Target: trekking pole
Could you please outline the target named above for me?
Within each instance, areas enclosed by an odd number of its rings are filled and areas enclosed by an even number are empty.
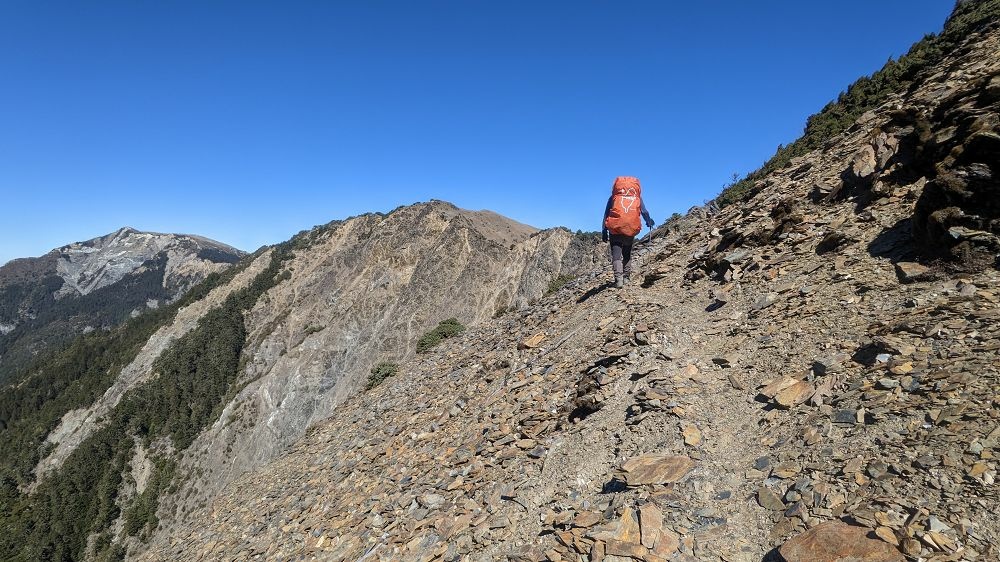
[[[654,229],[651,228],[649,232],[640,240],[640,243],[644,245],[648,245],[652,242]]]

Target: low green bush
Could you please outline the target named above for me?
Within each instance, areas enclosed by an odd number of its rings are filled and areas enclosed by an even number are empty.
[[[548,296],[558,291],[571,281],[575,279],[575,275],[565,274],[561,274],[551,280],[547,288],[545,295]]]
[[[395,375],[398,371],[399,366],[395,363],[383,361],[377,364],[370,370],[370,374],[366,386],[365,390],[370,390],[378,386],[388,378]]]
[[[422,336],[417,342],[416,349],[418,353],[425,353],[445,339],[455,336],[466,329],[456,318],[449,318],[439,323],[437,327]]]

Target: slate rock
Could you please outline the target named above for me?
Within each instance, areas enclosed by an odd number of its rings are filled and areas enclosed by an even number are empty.
[[[870,538],[870,534],[874,537],[874,531],[864,527],[853,526],[839,520],[823,523],[787,541],[778,549],[785,562],[904,562],[905,558],[895,547],[877,538]]]
[[[916,282],[929,281],[933,279],[933,272],[928,268],[920,264],[912,262],[898,262],[895,266],[897,276],[902,283],[912,283]]]
[[[680,481],[694,468],[695,462],[686,456],[652,453],[629,459],[623,464],[619,472],[628,486],[637,486],[641,485],[671,483]]]
[[[763,487],[758,490],[757,494],[758,504],[762,507],[774,511],[783,511],[786,507],[780,496],[768,488]]]

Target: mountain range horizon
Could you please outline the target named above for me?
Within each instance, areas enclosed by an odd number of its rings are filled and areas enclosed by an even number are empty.
[[[314,224],[276,242],[244,250],[206,236],[124,226],[0,266],[0,560],[62,562],[314,560],[337,562],[983,562],[1000,559],[1000,487],[1000,57],[1000,0],[956,1],[942,29],[853,83],[806,121],[802,135],[683,214],[661,207],[664,175],[606,178],[605,186],[565,191],[544,174],[522,175],[516,189],[494,188],[472,211],[439,198],[375,210],[398,196],[379,190],[379,166],[343,206],[290,189],[217,200],[218,193],[154,190],[129,201],[134,217],[89,209],[83,188],[70,199],[51,194],[50,208],[72,207],[74,229],[103,224],[145,224],[149,211],[184,226],[185,211],[242,215],[242,227],[267,237],[308,215]],[[433,46],[476,63],[447,81],[460,95],[485,83],[476,73],[492,32],[472,26],[409,45],[416,55]],[[413,11],[410,29],[385,25],[402,40],[453,20],[492,13],[455,8],[439,20]],[[367,8],[317,6],[295,41],[339,9],[364,30]],[[434,143],[456,123],[444,120],[420,145],[462,160],[456,178],[476,162]],[[537,227],[586,212],[595,228]],[[502,20],[522,32],[553,16],[547,4],[533,21]],[[516,47],[561,46],[564,29]],[[250,7],[235,16],[270,14],[269,26],[297,16]],[[400,90],[379,90],[377,80],[364,94],[383,101],[400,100]],[[603,177],[611,167],[588,162],[573,177]],[[587,28],[596,13],[585,6],[565,28]],[[657,48],[662,38],[635,33],[634,48]],[[525,147],[545,145],[545,121],[539,121]],[[500,151],[507,172],[521,170],[518,153]],[[724,137],[729,130],[702,114],[704,128]],[[186,46],[199,53],[199,19]],[[617,7],[601,25],[632,17]],[[859,26],[879,11],[848,13]],[[460,122],[465,107],[444,95],[451,108]],[[133,32],[155,39],[158,31],[138,25]],[[655,10],[629,30],[648,29]],[[351,140],[361,148],[373,138],[357,133]],[[221,29],[221,44],[242,31]],[[309,213],[282,215],[290,203]],[[390,102],[381,118],[399,120]],[[638,81],[636,106],[649,95]],[[280,85],[294,93],[294,77]]]
[[[155,231],[140,229],[127,224],[108,232],[80,240],[66,243],[50,250],[55,250],[76,244],[83,244],[98,239],[125,232],[132,232],[144,234],[161,235],[184,236],[203,239],[212,243],[229,247],[238,252],[247,252],[247,250],[238,248],[225,242],[209,238],[196,233],[186,233],[167,230],[163,231]],[[439,199],[431,198],[424,201],[418,201],[401,207],[406,207],[434,203],[442,203],[460,208],[451,202]],[[514,222],[518,222],[491,209],[482,209],[476,210],[460,209],[471,213],[494,214]],[[342,221],[366,215],[382,215],[387,214],[377,211],[372,211],[360,214],[338,218],[333,218],[330,222]],[[0,267],[17,260],[36,258],[40,256],[16,256],[4,263],[0,263]],[[543,228],[525,224],[525,227],[536,230],[543,230]],[[555,226],[550,228],[570,230],[567,226]],[[596,228],[588,232],[600,232]]]
[[[530,225],[589,231],[599,229],[601,204],[615,175],[637,175],[646,183],[648,206],[659,218],[682,212],[715,196],[734,174],[744,175],[802,134],[802,123],[859,76],[870,75],[929,33],[939,33],[951,6],[935,0],[868,2],[849,0],[833,11],[814,5],[724,3],[724,10],[706,4],[641,2],[628,10],[600,4],[472,5],[444,9],[406,4],[382,11],[366,4],[252,6],[227,0],[211,5],[189,3],[171,10],[152,5],[122,5],[70,12],[52,12],[26,2],[0,6],[0,20],[11,22],[5,45],[19,56],[0,61],[0,69],[15,87],[0,92],[0,102],[17,110],[0,135],[5,156],[0,188],[7,205],[18,210],[0,223],[0,262],[31,255],[129,223],[153,232],[192,232],[248,250],[285,241],[301,229],[330,220],[438,197],[468,209],[490,209]],[[631,42],[610,40],[604,30],[633,29]],[[859,26],[857,12],[891,25]],[[844,41],[838,29],[851,29],[851,41]],[[624,76],[635,86],[614,86]]]

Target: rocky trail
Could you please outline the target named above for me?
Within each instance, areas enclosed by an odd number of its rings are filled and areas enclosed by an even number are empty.
[[[996,170],[996,153],[969,148],[1000,138],[995,108],[1000,98],[1000,38],[995,31],[968,47],[922,85],[861,119],[841,137],[773,174],[749,204],[691,214],[665,227],[640,253],[642,277],[620,292],[609,287],[605,271],[593,271],[522,311],[509,312],[402,364],[399,373],[379,387],[352,397],[272,464],[239,478],[184,526],[154,537],[144,559],[223,560],[577,561],[760,560],[999,560],[997,457],[1000,452],[1000,270],[980,266],[992,234],[958,229],[934,208],[946,174],[968,179],[967,190],[996,189],[996,181],[974,183],[976,164],[953,158],[933,172],[914,173],[914,130],[900,115],[963,115],[956,123],[980,119],[982,126],[961,128],[943,124],[921,150],[972,154]],[[969,267],[936,257],[921,236],[948,231]]]
[[[600,274],[572,285],[523,314],[513,314],[432,352],[380,387],[357,398],[292,449],[283,462],[242,480],[209,511],[210,528],[192,528],[159,553],[175,559],[270,559],[499,560],[578,560],[762,560],[776,544],[823,521],[847,515],[904,541],[909,528],[920,541],[932,514],[955,535],[963,528],[972,534],[960,538],[946,533],[908,547],[917,553],[938,551],[926,541],[980,540],[981,555],[998,542],[995,528],[976,501],[996,501],[967,496],[964,517],[928,510],[927,492],[945,493],[912,481],[920,462],[904,467],[881,449],[885,434],[900,442],[899,428],[911,425],[893,417],[885,403],[908,402],[910,391],[883,380],[919,350],[901,346],[888,361],[864,367],[844,355],[864,345],[855,330],[889,303],[905,311],[911,299],[950,303],[964,290],[952,281],[902,286],[890,265],[859,251],[853,264],[803,251],[808,261],[769,280],[784,267],[760,264],[758,281],[739,284],[741,295],[723,295],[711,279],[657,279],[647,288],[634,285],[621,292],[606,287]],[[649,248],[650,268],[686,268],[689,256],[672,250],[677,234]],[[878,298],[863,298],[816,282],[826,275],[885,286]],[[984,493],[996,465],[961,462],[964,484]],[[964,291],[987,314],[998,313],[992,276]],[[766,383],[802,376],[806,391],[792,385],[768,400]],[[657,520],[658,538],[645,540],[649,519]],[[873,553],[889,543],[865,537]],[[987,426],[978,439],[997,439]],[[975,337],[997,339],[996,328]],[[924,415],[910,414],[922,428]]]

